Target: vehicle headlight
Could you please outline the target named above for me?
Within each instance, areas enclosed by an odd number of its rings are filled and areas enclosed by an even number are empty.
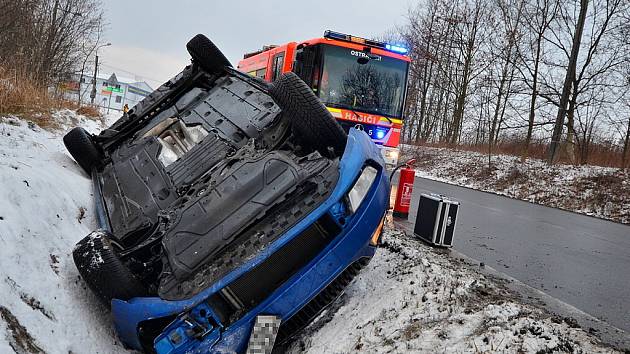
[[[353,214],[357,211],[363,201],[369,190],[375,180],[378,173],[376,169],[370,166],[366,166],[363,170],[361,174],[348,194],[348,198],[350,210]]]

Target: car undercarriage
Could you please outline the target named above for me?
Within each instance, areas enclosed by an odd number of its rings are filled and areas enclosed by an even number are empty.
[[[93,179],[100,228],[78,243],[73,253],[75,264],[90,287],[107,306],[111,305],[115,315],[122,307],[144,299],[155,299],[163,306],[177,308],[151,316],[143,321],[129,320],[132,339],[122,340],[129,346],[152,352],[162,331],[182,321],[184,309],[204,304],[213,315],[202,332],[209,333],[214,328],[228,328],[270,299],[343,235],[348,225],[357,223],[352,218],[373,184],[389,188],[383,178],[383,162],[377,149],[363,132],[351,132],[357,161],[343,163],[348,137],[304,83],[293,74],[287,74],[271,85],[234,70],[207,38],[196,37],[187,45],[194,62],[97,136],[90,136],[78,127],[66,135],[64,142],[77,162]],[[345,189],[368,182],[359,199],[352,194],[331,201],[340,184],[345,164],[353,181],[344,176]],[[384,192],[379,192],[379,205],[367,227],[375,230],[385,211]],[[308,293],[299,303],[314,298],[321,290]],[[370,235],[361,236],[361,250],[368,245]],[[350,264],[364,256],[353,256],[342,264]],[[125,331],[126,324],[116,323],[119,334]],[[168,340],[173,350],[184,347]],[[334,280],[327,276],[319,289]],[[367,151],[375,157],[364,157],[360,151]],[[192,339],[209,341],[203,337],[191,335]]]

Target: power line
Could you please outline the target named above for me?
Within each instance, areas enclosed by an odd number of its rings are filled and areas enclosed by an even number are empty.
[[[133,75],[135,77],[139,77],[145,80],[153,81],[153,82],[158,84],[157,86],[161,85],[164,81],[142,75],[139,75],[131,71],[118,67],[103,63],[98,64],[102,67],[106,67],[112,69],[123,72],[124,73]]]

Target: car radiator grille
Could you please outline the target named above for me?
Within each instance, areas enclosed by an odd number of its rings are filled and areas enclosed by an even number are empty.
[[[349,266],[323,290],[289,319],[281,324],[276,341],[279,344],[285,344],[312,321],[328,306],[342,294],[344,290],[369,262],[371,258],[365,257],[356,261]]]
[[[209,303],[222,318],[224,325],[228,325],[236,321],[244,314],[255,307],[311,261],[328,246],[341,230],[328,213],[286,244],[260,264],[238,278],[209,299]]]

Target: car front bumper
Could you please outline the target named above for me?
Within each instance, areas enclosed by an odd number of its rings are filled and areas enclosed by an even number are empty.
[[[379,168],[379,172],[369,191],[358,210],[348,217],[340,232],[311,262],[301,269],[263,301],[225,328],[218,328],[199,340],[172,343],[167,336],[169,332],[178,326],[176,322],[168,326],[162,335],[157,338],[158,353],[204,352],[244,352],[256,317],[260,314],[276,315],[285,322],[337,278],[345,269],[360,259],[374,256],[375,247],[370,244],[374,231],[378,229],[388,205],[389,197],[389,184],[380,150],[364,132],[352,129],[349,134],[347,146],[339,165],[340,172],[338,182],[330,197],[260,254],[246,264],[236,269],[225,277],[190,299],[179,301],[169,301],[158,298],[136,298],[126,301],[116,299],[112,301],[112,310],[116,329],[121,340],[127,345],[136,349],[142,349],[138,331],[141,322],[153,319],[181,314],[194,308],[238,277],[262,262],[290,240],[294,238],[327,213],[331,213],[345,200],[347,192],[351,189],[365,165],[369,163]]]

